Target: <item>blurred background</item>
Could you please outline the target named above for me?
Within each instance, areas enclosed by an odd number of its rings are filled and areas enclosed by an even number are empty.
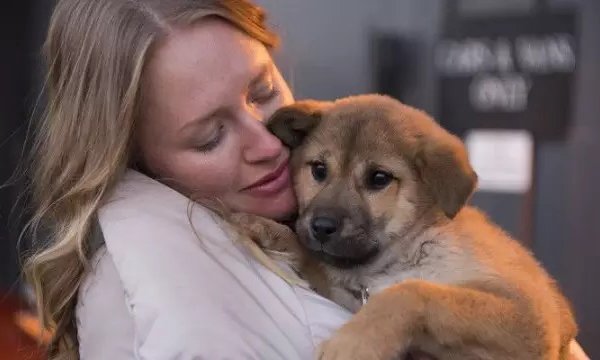
[[[600,289],[600,209],[600,52],[600,0],[312,0],[257,0],[269,12],[271,24],[281,33],[283,43],[275,57],[298,98],[328,99],[369,92],[385,93],[427,111],[444,126],[464,139],[481,182],[472,202],[486,211],[494,221],[525,244],[556,279],[573,304],[580,327],[579,340],[592,359],[600,355]],[[28,124],[42,84],[39,52],[54,0],[20,0],[3,2],[0,19],[0,185],[0,231],[0,359],[42,359],[27,313],[26,289],[20,282],[19,256],[25,249],[16,243],[23,222],[16,200],[23,192],[22,184],[11,177],[22,159]]]

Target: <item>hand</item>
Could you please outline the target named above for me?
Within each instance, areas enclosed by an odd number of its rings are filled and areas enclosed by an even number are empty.
[[[574,340],[570,343],[569,360],[590,360],[590,359],[585,353],[581,347],[577,342],[577,341]]]

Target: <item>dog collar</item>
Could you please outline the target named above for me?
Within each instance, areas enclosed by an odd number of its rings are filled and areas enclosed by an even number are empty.
[[[369,288],[367,287],[361,287],[361,291],[360,289],[361,295],[361,300],[363,307],[367,302],[368,300],[370,295],[369,292]]]
[[[369,289],[368,287],[360,286],[360,289],[358,290],[347,288],[347,291],[357,299],[360,300],[362,305],[364,306],[368,301],[370,296]]]

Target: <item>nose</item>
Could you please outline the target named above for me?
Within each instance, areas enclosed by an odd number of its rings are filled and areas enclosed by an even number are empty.
[[[280,140],[268,131],[263,122],[254,118],[247,122],[246,131],[244,135],[246,139],[246,145],[244,151],[244,159],[249,163],[267,162],[279,159],[283,150],[283,146]]]
[[[332,239],[333,237],[338,231],[340,227],[339,220],[333,217],[327,216],[319,216],[311,219],[311,230],[313,237],[319,241],[319,242],[324,243]]]

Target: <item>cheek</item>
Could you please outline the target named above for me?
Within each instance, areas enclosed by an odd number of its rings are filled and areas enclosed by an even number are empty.
[[[414,221],[417,214],[418,199],[417,188],[417,184],[410,180],[406,180],[397,188],[396,195],[393,200],[391,199],[388,200],[389,206],[389,211],[387,215],[389,219],[389,221],[386,227],[386,232],[391,233],[401,232],[405,227]]]
[[[307,207],[317,194],[323,187],[315,182],[312,176],[311,171],[306,167],[302,167],[294,176],[294,183],[295,191],[298,203],[299,210],[301,211]]]
[[[393,182],[392,184],[382,191],[367,194],[366,198],[370,208],[373,218],[376,219],[389,218],[394,216],[395,208],[401,194],[401,186],[397,182]]]
[[[201,197],[216,197],[224,195],[236,188],[236,180],[239,178],[236,172],[240,167],[236,157],[228,156],[209,156],[189,150],[170,155],[167,153],[158,160],[153,169],[150,164],[150,168],[156,176],[180,192],[188,196],[196,198]]]
[[[205,194],[211,196],[219,196],[231,191],[235,191],[238,178],[237,170],[242,166],[235,159],[235,157],[217,157],[208,159],[192,159],[188,162],[182,162],[182,178],[186,178],[190,188],[201,194]]]

